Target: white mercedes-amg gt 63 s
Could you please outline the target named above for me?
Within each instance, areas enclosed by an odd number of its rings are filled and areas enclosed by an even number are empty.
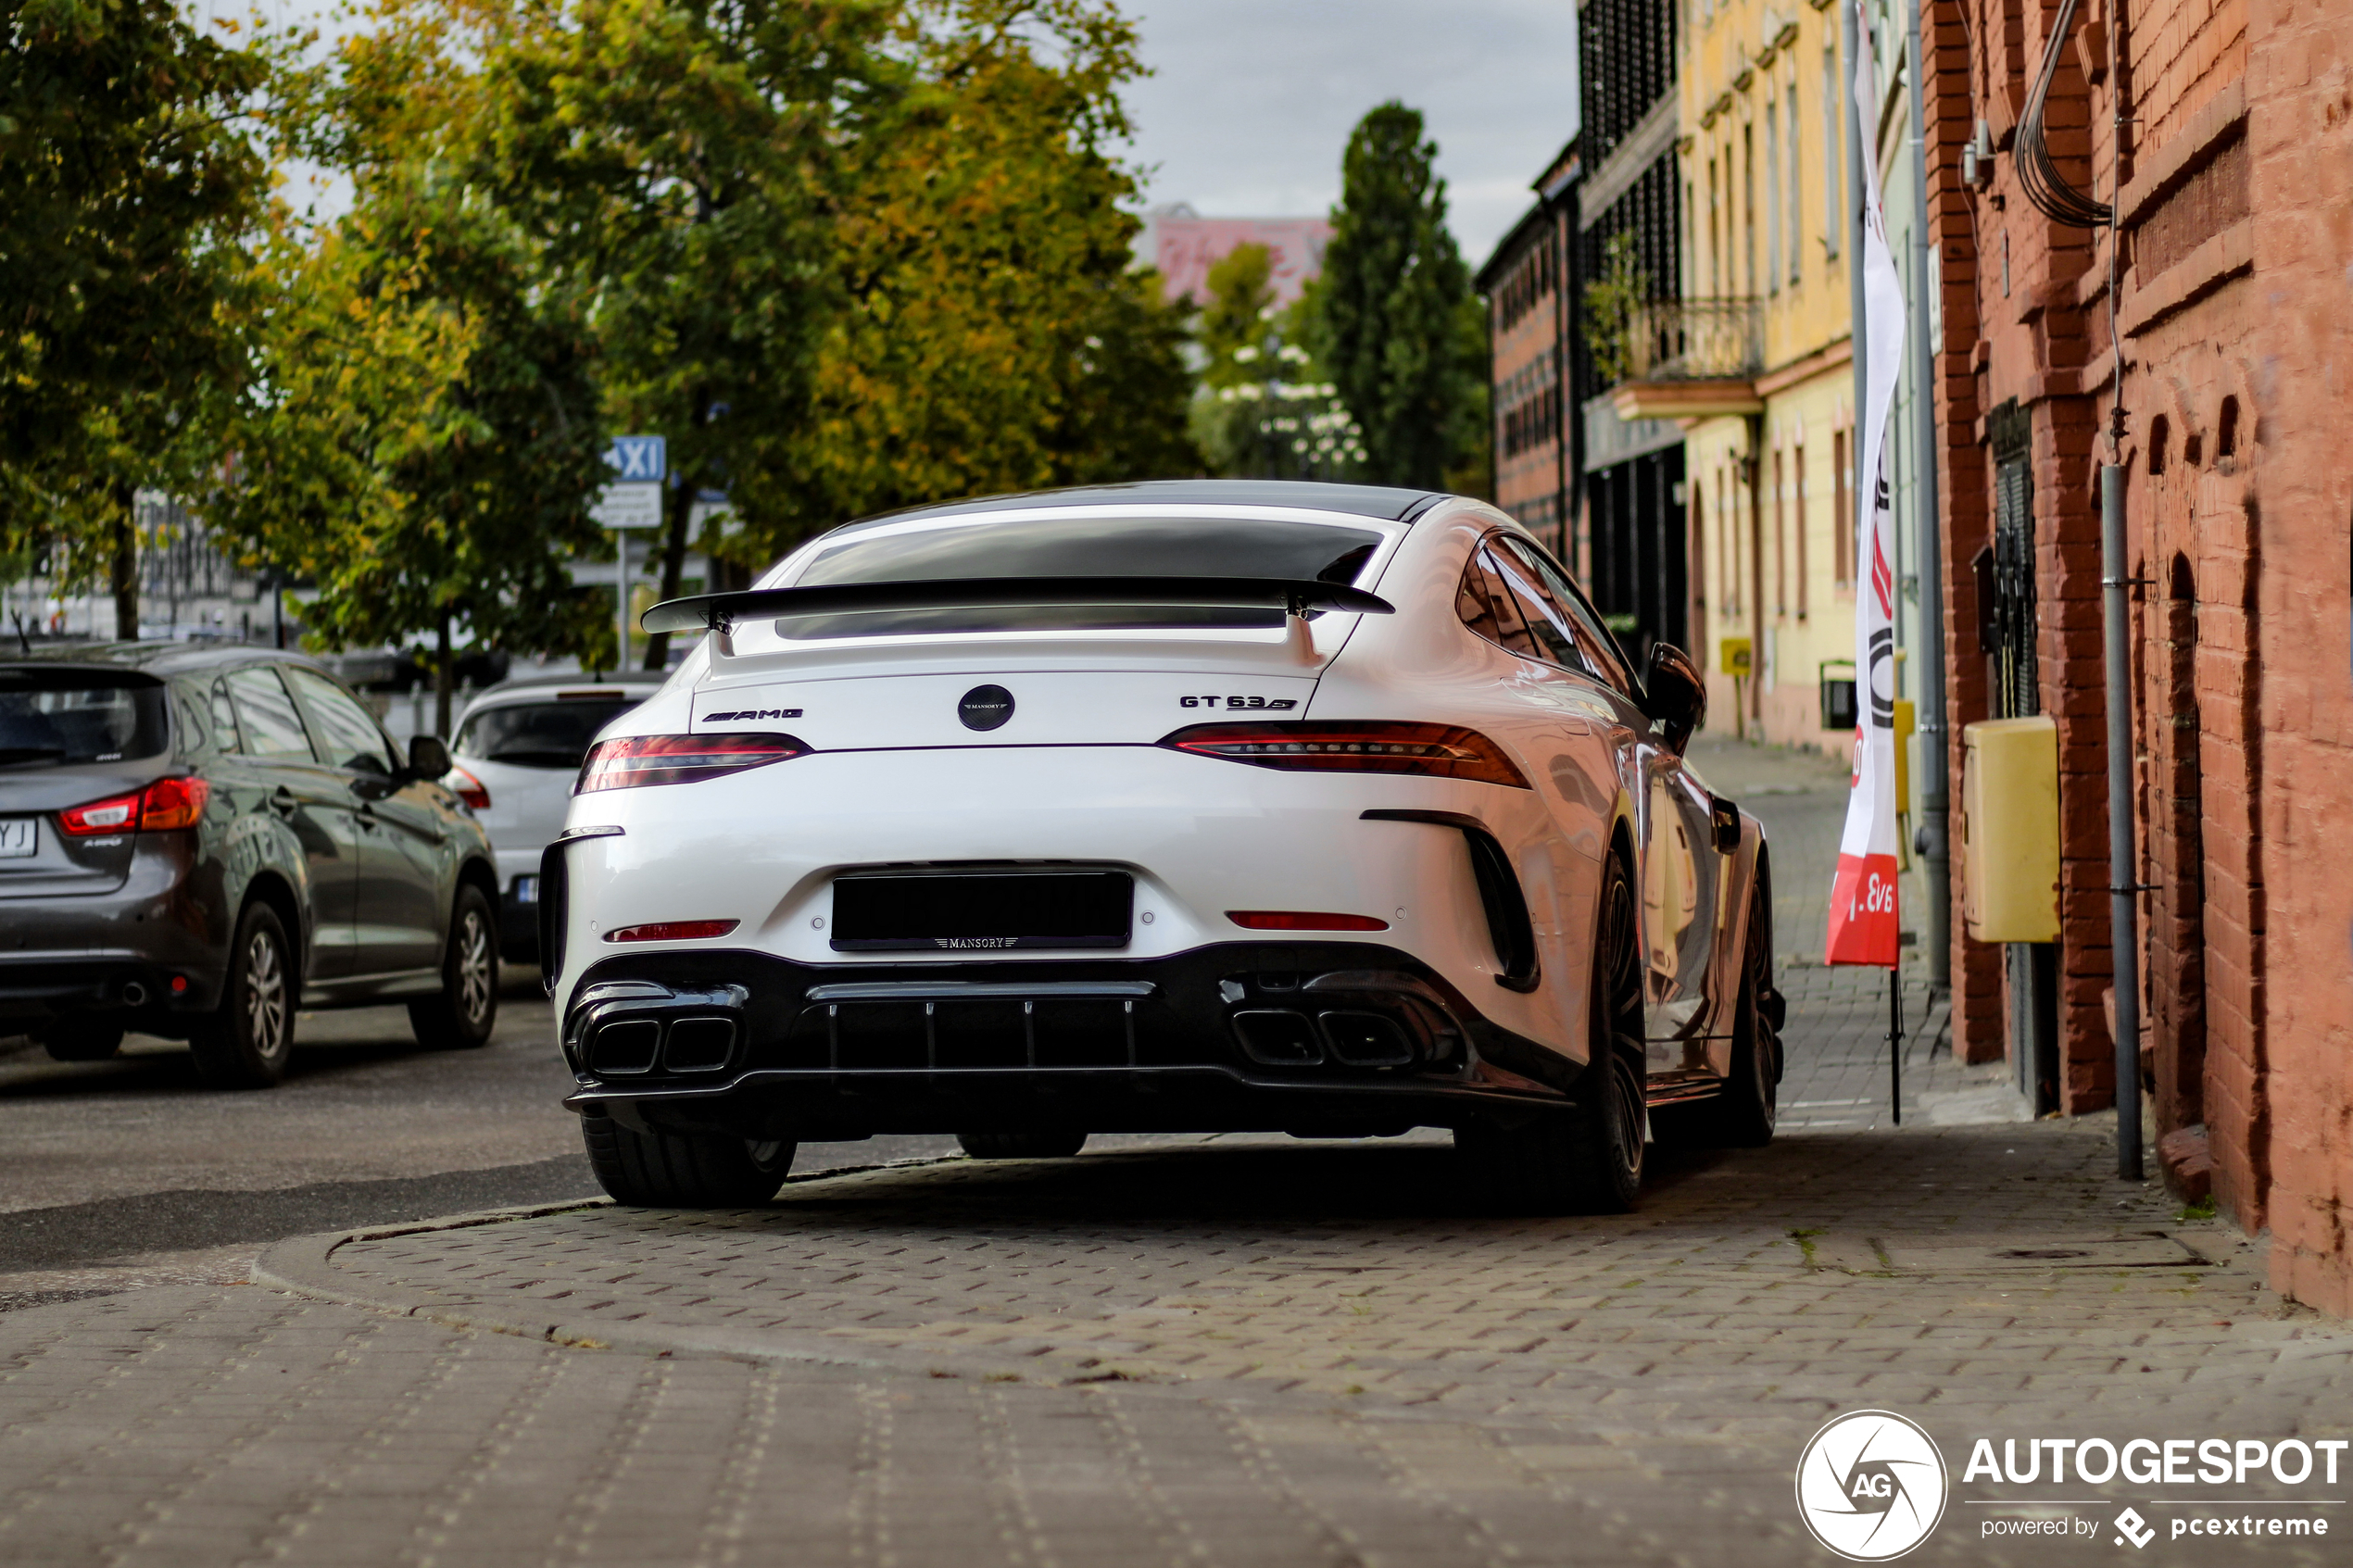
[[[839,527],[796,550],[750,590],[670,601],[645,615],[648,629],[710,633],[657,694],[607,729],[582,766],[565,829],[541,862],[540,941],[588,1150],[602,1185],[623,1203],[687,1207],[765,1202],[780,1188],[798,1142],[950,1132],[976,1157],[1069,1156],[1091,1132],[1266,1131],[1334,1137],[1453,1128],[1480,1203],[1542,1210],[1621,1210],[1637,1197],[1647,1141],[1758,1145],[1771,1136],[1780,1066],[1765,847],[1756,822],[1711,793],[1681,759],[1705,699],[1687,656],[1661,644],[1637,671],[1567,572],[1504,513],[1461,496],[1299,483],[1175,482],[998,497],[903,511]]]

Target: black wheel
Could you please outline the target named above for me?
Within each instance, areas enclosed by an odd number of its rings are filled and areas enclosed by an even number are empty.
[[[1591,1060],[1573,1107],[1539,1115],[1515,1127],[1484,1122],[1457,1131],[1456,1140],[1485,1196],[1507,1210],[1552,1213],[1617,1213],[1630,1209],[1639,1192],[1643,1171],[1645,1110],[1640,933],[1630,882],[1622,861],[1614,854],[1606,863],[1598,907],[1596,955],[1592,974]]]
[[[1739,990],[1734,1006],[1734,1035],[1728,1079],[1718,1097],[1692,1104],[1665,1109],[1653,1117],[1655,1137],[1661,1147],[1682,1149],[1765,1147],[1775,1133],[1782,1059],[1771,979],[1769,907],[1761,879],[1752,897]]]
[[[784,1185],[798,1147],[792,1142],[756,1142],[728,1135],[634,1131],[610,1117],[585,1117],[582,1123],[585,1148],[598,1181],[616,1202],[634,1207],[688,1209],[751,1207],[766,1204]]]
[[[68,1062],[83,1062],[106,1060],[117,1055],[125,1034],[122,1024],[100,1019],[73,1018],[54,1021],[34,1031],[34,1035],[53,1060]]]
[[[497,963],[495,919],[488,899],[477,886],[461,884],[455,900],[442,970],[441,994],[409,1004],[412,1030],[419,1044],[427,1047],[471,1048],[484,1045],[491,1036],[497,1011]]]
[[[1719,1140],[1727,1147],[1752,1148],[1768,1145],[1774,1135],[1778,1111],[1778,1085],[1783,1067],[1771,970],[1769,907],[1761,878],[1752,896],[1735,1021],[1735,1036],[1729,1079],[1717,1109]]]
[[[966,1155],[974,1159],[1051,1159],[1075,1157],[1083,1148],[1088,1135],[1083,1132],[1044,1132],[1037,1133],[958,1133],[955,1137]]]
[[[277,912],[266,903],[254,902],[241,913],[232,947],[229,973],[220,1008],[191,1028],[190,1044],[197,1072],[207,1085],[223,1088],[256,1088],[275,1085],[283,1077],[291,1056],[299,982],[292,948]]]

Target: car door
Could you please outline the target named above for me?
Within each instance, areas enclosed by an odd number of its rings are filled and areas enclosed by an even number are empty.
[[[317,671],[297,667],[287,671],[329,762],[335,769],[353,804],[358,831],[358,871],[354,901],[354,974],[370,975],[433,967],[439,961],[442,945],[442,861],[447,837],[431,808],[418,797],[423,785],[396,778],[393,745],[365,708],[339,685]]]
[[[320,761],[296,703],[276,668],[265,663],[232,671],[220,681],[240,732],[239,749],[230,773],[238,788],[240,808],[269,811],[279,818],[296,841],[308,866],[311,924],[308,979],[339,979],[354,973],[354,917],[359,854],[356,804],[341,777]]]
[[[1562,662],[1582,671],[1610,694],[1625,736],[1624,759],[1635,794],[1640,864],[1638,874],[1646,966],[1645,1032],[1649,1072],[1654,1074],[1710,1072],[1707,1038],[1712,1020],[1708,990],[1721,877],[1712,841],[1708,800],[1640,709],[1630,670],[1614,638],[1563,570],[1526,540],[1501,534],[1490,544],[1491,556],[1534,632]]]

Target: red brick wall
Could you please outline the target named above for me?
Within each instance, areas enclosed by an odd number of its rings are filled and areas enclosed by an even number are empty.
[[[2246,90],[2254,234],[2252,275],[2240,289],[2248,351],[2230,369],[2244,407],[2253,409],[2253,442],[2229,481],[2243,488],[2248,546],[2259,564],[2245,597],[2263,679],[2247,698],[2261,748],[2253,815],[2261,834],[2247,909],[2263,943],[2250,1003],[2265,1025],[2229,1079],[2246,1078],[2255,1121],[2246,1176],[2270,1181],[2231,1199],[2243,1221],[2271,1223],[2272,1284],[2283,1292],[2338,1315],[2353,1313],[2353,1261],[2346,1229],[2353,1185],[2353,883],[2344,824],[2353,795],[2353,638],[2348,637],[2348,562],[2352,560],[2353,473],[2347,463],[2347,432],[2353,432],[2353,330],[2345,267],[2353,256],[2353,8],[2333,0],[2246,0]],[[2209,1023],[2208,1098],[2221,1082],[2221,1026]]]
[[[2121,61],[2108,60],[2109,0],[2088,5],[2049,112],[2052,150],[2076,183],[2108,198],[2122,167],[2125,238],[2114,309],[2120,333],[2124,438],[2111,450],[2106,427],[2118,361],[2109,329],[2107,235],[2048,225],[2022,201],[2007,145],[1990,192],[1962,193],[1956,155],[1980,116],[2002,137],[2016,117],[2056,7],[2033,0],[1924,0],[1936,51],[1929,79],[1946,334],[1937,374],[1947,520],[1949,687],[1955,728],[1987,710],[1969,561],[1991,531],[1986,415],[2011,398],[2032,415],[2044,705],[2062,731],[2064,1106],[2076,1111],[2107,1102],[2114,1087],[2100,1000],[2109,974],[2095,469],[2113,455],[2127,466],[2136,712],[2145,1067],[2161,1131],[2205,1124],[2218,1200],[2248,1231],[2271,1230],[2273,1285],[2335,1314],[2353,1311],[2353,874],[2342,822],[2353,795],[2353,6],[2329,0],[2139,0],[2123,7]],[[1956,952],[1956,1048],[1982,1054],[2004,1028],[1981,950]],[[2135,119],[2120,161],[2111,135],[2118,92]]]

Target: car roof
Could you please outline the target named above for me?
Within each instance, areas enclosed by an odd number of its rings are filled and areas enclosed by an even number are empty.
[[[324,670],[319,660],[296,651],[245,643],[194,643],[157,640],[148,641],[51,645],[12,654],[0,646],[0,666],[14,664],[64,665],[132,670],[157,677],[200,672],[255,660],[281,662]]]
[[[460,719],[483,709],[506,706],[560,694],[610,694],[613,701],[642,701],[662,687],[668,672],[633,671],[615,677],[610,671],[603,680],[592,673],[536,674],[495,684],[472,695],[459,712]],[[582,696],[572,696],[569,700],[582,700]]]
[[[1442,493],[1397,488],[1295,481],[1200,479],[1144,482],[1010,494],[903,508],[861,519],[831,531],[834,535],[912,519],[1071,508],[1217,505],[1320,511],[1393,521],[1408,521],[1446,497]]]

